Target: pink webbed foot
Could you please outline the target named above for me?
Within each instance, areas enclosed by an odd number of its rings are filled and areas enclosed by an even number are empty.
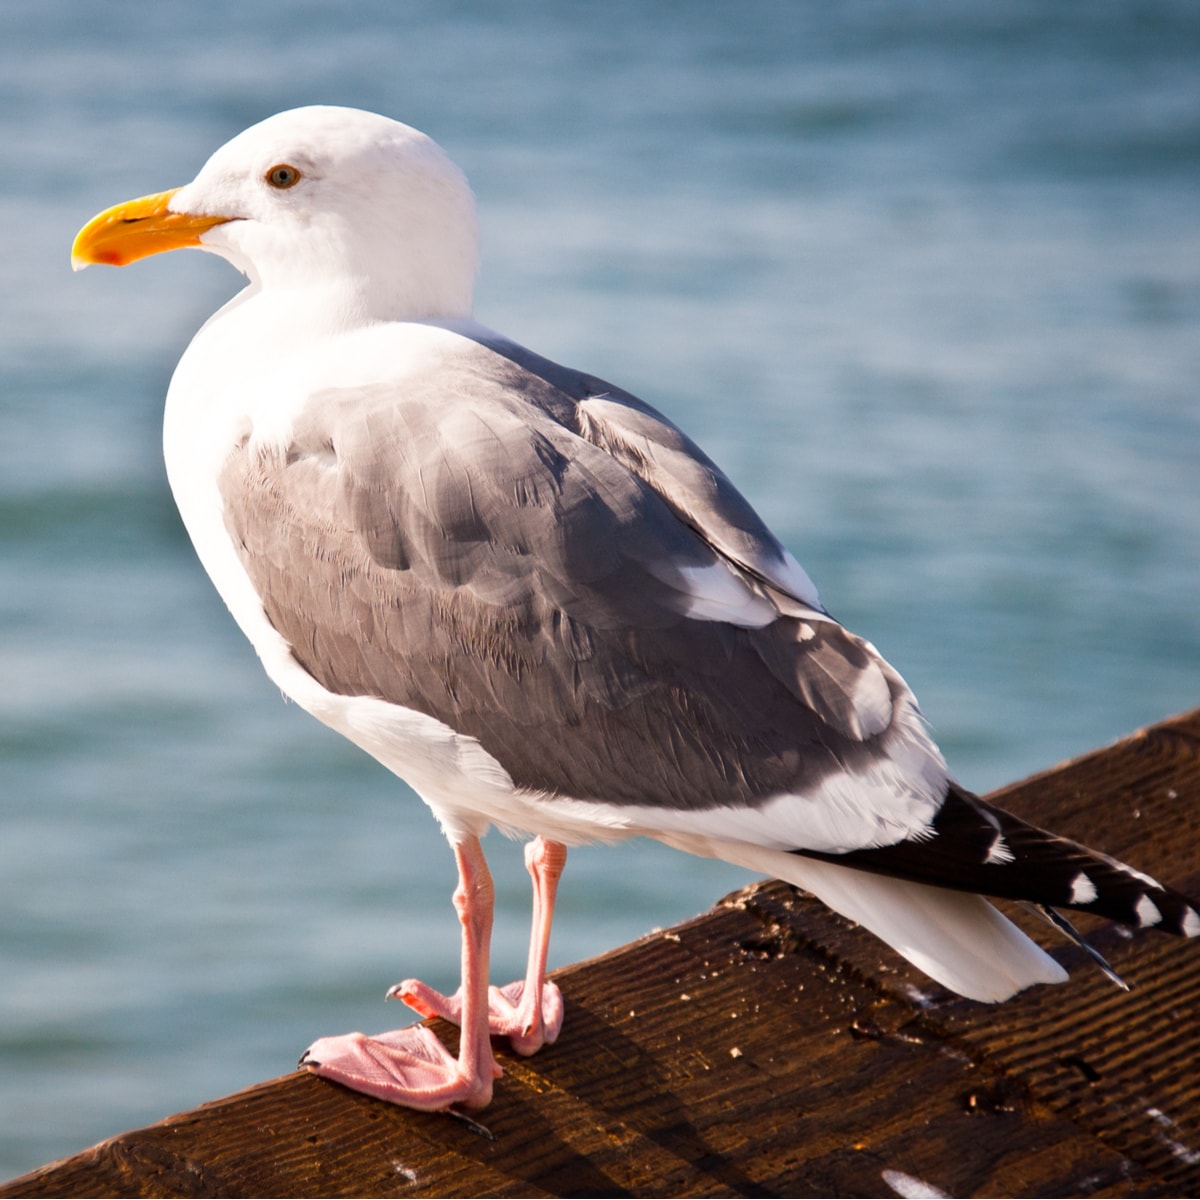
[[[542,982],[540,1004],[535,1000],[536,993],[523,981],[516,981],[501,988],[490,987],[488,993],[488,1027],[490,1035],[507,1038],[516,1053],[527,1057],[556,1040],[562,1028],[564,1012],[563,998],[557,985],[550,981]],[[446,996],[418,980],[410,979],[394,986],[387,994],[388,999],[399,999],[424,1017],[438,1016],[461,1026],[461,989],[450,996]]]
[[[318,1039],[303,1055],[299,1065],[319,1076],[339,1082],[356,1091],[403,1106],[424,1111],[442,1111],[456,1105],[471,1109],[484,1108],[492,1099],[493,1079],[501,1074],[493,1060],[488,1070],[464,1071],[463,1066],[426,1027],[416,1026],[370,1037],[357,1033]]]
[[[411,1027],[369,1038],[360,1033],[320,1039],[312,1044],[300,1060],[300,1066],[352,1089],[398,1105],[426,1111],[443,1111],[456,1105],[478,1109],[491,1102],[494,1080],[502,1074],[493,1056],[487,1024],[487,978],[494,888],[478,837],[465,836],[453,846],[460,875],[453,901],[462,925],[462,992],[460,1050],[456,1059],[427,1027]]]
[[[459,1056],[454,1058],[429,1029],[414,1027],[370,1037],[357,1033],[318,1040],[306,1052],[299,1064],[314,1073],[383,1100],[423,1111],[442,1111],[457,1105],[480,1109],[491,1101],[494,1080],[502,1074],[491,1049],[490,1034],[506,1035],[517,1052],[528,1056],[557,1037],[562,1025],[563,1003],[558,987],[544,978],[557,885],[567,856],[565,846],[539,837],[527,846],[525,857],[534,885],[534,917],[526,979],[499,989],[487,985],[494,888],[478,836],[465,836],[453,844],[460,877],[453,899],[462,927],[462,987],[450,998],[415,980],[405,981],[389,991],[426,1016],[439,1015],[459,1025],[461,1032]]]
[[[525,847],[525,862],[533,883],[533,916],[526,978],[501,988],[489,987],[487,993],[487,1028],[490,1035],[506,1037],[516,1053],[528,1056],[556,1040],[562,1027],[564,1007],[561,993],[556,985],[545,978],[550,937],[558,883],[565,865],[566,846],[538,836]],[[424,1017],[437,1016],[463,1026],[463,989],[448,997],[416,980],[406,980],[389,990],[387,998],[399,998]]]

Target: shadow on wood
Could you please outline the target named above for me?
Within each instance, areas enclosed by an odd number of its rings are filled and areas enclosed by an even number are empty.
[[[529,1060],[498,1050],[505,1073],[492,1106],[475,1121],[399,1110],[298,1072],[118,1137],[0,1187],[0,1196],[804,1196],[912,1194],[917,1182],[952,1196],[1180,1196],[1200,1192],[1200,945],[1081,919],[1079,924],[1134,989],[1122,994],[1040,922],[1007,910],[1074,972],[1067,986],[1034,988],[1000,1007],[973,1003],[944,992],[874,939],[787,885],[769,882],[733,894],[696,919],[555,975],[567,998],[568,1019],[560,1041]],[[1200,709],[989,796],[1019,815],[1131,862],[1194,895],[1200,892]],[[454,1045],[457,1032],[437,1022],[438,1032]]]

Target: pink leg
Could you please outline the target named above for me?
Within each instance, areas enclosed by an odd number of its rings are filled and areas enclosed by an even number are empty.
[[[507,1037],[516,1053],[531,1055],[544,1045],[555,1041],[561,1029],[563,1018],[563,1001],[557,985],[544,979],[558,883],[565,865],[567,850],[562,844],[538,837],[525,846],[525,861],[533,882],[533,917],[526,978],[499,988],[491,987],[488,997],[490,1034]],[[463,1025],[462,990],[450,998],[415,980],[407,980],[388,991],[389,998],[398,998],[425,1016],[438,1016]]]
[[[488,971],[494,897],[493,882],[478,838],[470,837],[454,847],[460,878],[453,898],[462,926],[461,1038],[459,1056],[455,1059],[428,1028],[416,1026],[368,1038],[359,1033],[320,1039],[305,1052],[300,1065],[356,1090],[403,1106],[428,1111],[444,1110],[454,1105],[477,1109],[485,1107],[491,1100],[494,1080],[501,1074],[492,1052],[488,1027]]]

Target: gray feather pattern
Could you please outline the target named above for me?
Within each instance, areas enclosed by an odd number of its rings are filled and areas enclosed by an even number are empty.
[[[798,606],[810,619],[784,614],[761,630],[684,616],[688,582],[678,570],[729,565],[760,594],[784,584],[782,550],[727,479],[670,425],[638,401],[621,427],[621,400],[588,407],[593,381],[558,368],[553,381],[479,345],[458,360],[398,385],[316,395],[285,453],[270,455],[238,447],[221,477],[228,527],[271,622],[288,641],[297,660],[327,689],[345,695],[373,695],[427,714],[479,740],[521,786],[580,799],[678,808],[753,805],[781,792],[806,791],[830,773],[864,768],[887,747],[891,718],[855,709],[866,675],[877,679],[890,714],[907,689],[869,647],[815,609]],[[653,467],[628,448],[657,444]]]

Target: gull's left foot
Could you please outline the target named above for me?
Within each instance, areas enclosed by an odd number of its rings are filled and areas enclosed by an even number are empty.
[[[488,989],[488,1028],[491,1035],[507,1038],[516,1053],[528,1056],[556,1040],[562,1027],[564,1011],[562,995],[556,984],[547,980],[542,984],[540,1005],[524,981],[517,981],[500,988],[493,986]],[[396,985],[387,992],[387,999],[399,999],[424,1017],[438,1016],[461,1026],[461,990],[446,996],[418,980],[410,979]]]

